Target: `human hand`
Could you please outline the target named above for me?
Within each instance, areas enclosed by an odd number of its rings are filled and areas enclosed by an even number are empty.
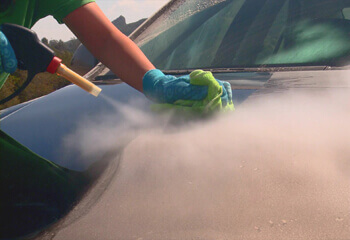
[[[12,73],[16,71],[17,67],[17,60],[14,51],[6,37],[4,33],[0,31],[0,74],[5,72],[6,73]]]
[[[175,76],[165,75],[159,70],[155,69],[146,73],[143,79],[143,90],[145,95],[152,100],[162,104],[157,106],[162,109],[167,108],[188,109],[200,112],[208,112],[214,110],[222,110],[226,111],[234,109],[232,101],[232,93],[230,83],[215,79],[211,72],[199,70],[194,71],[189,75],[184,76],[177,78]]]

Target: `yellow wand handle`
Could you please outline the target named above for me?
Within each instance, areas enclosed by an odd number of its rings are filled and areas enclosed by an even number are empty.
[[[96,85],[84,78],[67,67],[63,64],[61,62],[56,71],[57,74],[63,77],[74,84],[75,84],[83,89],[96,97],[98,96],[101,91],[101,88],[97,87]]]

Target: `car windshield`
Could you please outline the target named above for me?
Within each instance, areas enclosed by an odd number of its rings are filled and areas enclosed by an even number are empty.
[[[350,59],[350,19],[349,15],[350,1],[346,0],[229,0],[225,1],[201,0],[190,0],[188,1],[171,1],[165,10],[147,29],[137,36],[134,40],[157,68],[165,70],[180,69],[209,68],[259,67],[278,66],[314,66],[318,65],[337,66],[344,66],[348,64]]]

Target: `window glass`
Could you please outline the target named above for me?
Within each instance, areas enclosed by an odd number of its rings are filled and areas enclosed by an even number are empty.
[[[286,1],[282,9],[278,14],[275,21],[274,22],[269,30],[267,35],[263,42],[262,50],[257,54],[257,58],[256,62],[259,63],[263,63],[265,59],[274,54],[279,45],[279,41],[281,38],[284,30],[287,23],[288,9],[288,1]]]
[[[148,28],[139,36],[135,40],[147,56],[158,68],[166,70],[173,69],[214,68],[245,67],[311,65],[345,65],[349,63],[350,47],[350,20],[346,19],[350,6],[350,1],[340,0],[252,0],[202,1],[190,0],[188,1],[178,1],[168,9]]]
[[[155,64],[160,65],[162,69],[196,68],[204,66],[210,66],[215,57],[217,51],[231,23],[245,0],[240,0],[225,4],[217,5],[203,11],[201,17],[197,16],[197,15],[187,19],[181,26],[187,26],[194,22],[198,21],[198,28],[187,28],[185,32],[173,31],[179,35],[183,35],[178,39],[179,43],[169,44],[170,47],[155,59]],[[165,39],[166,42],[170,43],[172,39]],[[150,45],[157,44],[157,41],[153,41]],[[163,36],[169,37],[170,33]],[[148,46],[144,46],[143,50]]]

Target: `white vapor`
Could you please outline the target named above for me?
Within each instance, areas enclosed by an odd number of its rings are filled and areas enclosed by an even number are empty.
[[[172,126],[172,131],[164,131],[169,126],[169,119],[163,119],[126,108],[122,109],[126,119],[124,127],[127,131],[134,129],[138,132],[123,150],[123,158],[119,172],[96,206],[83,218],[60,232],[55,239],[93,239],[96,235],[103,239],[113,235],[112,239],[296,239],[347,239],[350,235],[350,149],[349,145],[350,127],[350,112],[349,89],[290,91],[283,94],[273,94],[254,98],[237,108],[235,113],[214,118],[210,121],[193,123],[176,127]],[[71,143],[84,142],[75,148],[87,155],[119,146],[121,128],[113,126],[113,116],[109,116],[93,131],[90,124],[80,130]],[[102,140],[109,144],[99,144]],[[94,142],[87,139],[99,139]]]

